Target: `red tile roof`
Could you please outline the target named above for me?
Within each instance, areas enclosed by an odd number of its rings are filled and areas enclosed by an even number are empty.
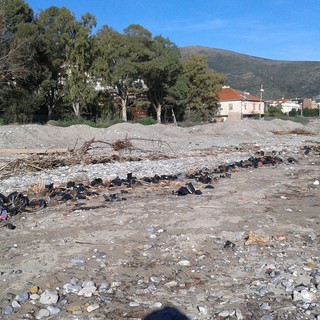
[[[255,101],[259,102],[260,100],[261,99],[257,97],[249,94],[250,93],[242,92],[241,91],[228,87],[227,88],[223,88],[218,94],[220,101]]]

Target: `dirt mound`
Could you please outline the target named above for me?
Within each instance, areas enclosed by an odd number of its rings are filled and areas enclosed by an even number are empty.
[[[94,128],[84,125],[76,125],[65,128],[47,125],[38,125],[34,124],[18,126],[14,125],[0,126],[0,148],[42,148],[67,147],[72,148],[76,145],[81,146],[84,142],[93,139],[113,142],[119,139],[132,138],[137,139],[159,139],[170,143],[187,144],[192,141],[199,142],[204,144],[213,137],[225,140],[236,139],[232,142],[237,143],[242,139],[263,139],[267,136],[273,135],[272,131],[288,131],[298,129],[302,129],[320,132],[320,126],[318,122],[307,126],[293,122],[280,120],[266,121],[247,120],[238,122],[229,122],[203,125],[185,128],[171,125],[155,124],[157,125],[144,126],[140,124],[122,123],[114,125],[108,128]]]

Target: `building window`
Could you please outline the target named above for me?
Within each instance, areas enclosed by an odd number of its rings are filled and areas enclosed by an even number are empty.
[[[247,110],[247,105],[248,104],[244,103],[244,110]]]
[[[253,110],[257,109],[256,108],[256,106],[254,102],[253,104]]]
[[[230,103],[229,103],[228,107],[229,105],[229,110],[233,110],[233,105],[234,104]]]

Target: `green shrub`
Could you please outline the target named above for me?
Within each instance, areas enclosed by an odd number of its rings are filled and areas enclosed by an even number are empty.
[[[155,119],[154,121],[154,119],[150,117],[145,117],[147,118],[143,118],[135,120],[134,123],[138,123],[144,125],[152,125],[157,123]]]

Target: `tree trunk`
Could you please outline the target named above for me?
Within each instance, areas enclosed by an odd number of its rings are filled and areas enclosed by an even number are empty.
[[[80,104],[77,100],[76,102],[73,102],[72,105],[74,112],[77,118],[78,117],[79,119],[80,115]]]
[[[54,107],[48,106],[48,120],[52,120],[53,108]]]
[[[173,109],[171,109],[172,113],[173,121],[174,121],[174,125],[178,126],[177,125],[177,122],[175,114]]]
[[[160,103],[158,103],[154,106],[156,113],[157,119],[157,123],[159,123],[160,125],[161,121],[161,115],[162,107]]]
[[[127,98],[123,99],[122,97],[121,99],[122,115],[122,120],[126,122],[127,122]]]

